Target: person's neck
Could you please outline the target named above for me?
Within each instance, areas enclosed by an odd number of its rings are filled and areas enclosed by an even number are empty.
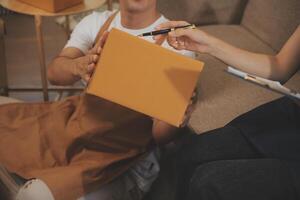
[[[157,10],[151,10],[143,12],[137,13],[129,12],[125,10],[121,10],[121,23],[123,27],[130,29],[142,29],[147,27],[154,23],[161,15]]]

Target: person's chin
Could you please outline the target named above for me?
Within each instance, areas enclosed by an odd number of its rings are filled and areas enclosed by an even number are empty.
[[[142,12],[146,9],[147,5],[145,5],[145,1],[141,0],[134,0],[130,2],[130,5],[128,5],[128,10],[132,12]]]
[[[139,6],[132,6],[126,10],[130,11],[128,12],[135,13],[140,13],[145,11],[145,9],[143,7]]]

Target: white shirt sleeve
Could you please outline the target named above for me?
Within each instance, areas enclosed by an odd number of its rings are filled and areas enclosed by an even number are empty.
[[[70,38],[65,46],[65,48],[69,47],[73,47],[77,48],[83,52],[85,54],[86,54],[88,50],[92,48],[93,45],[97,35],[100,29],[111,14],[113,12],[109,11],[106,11],[101,13],[97,12],[94,12],[91,14],[82,19],[76,26],[72,33]]]

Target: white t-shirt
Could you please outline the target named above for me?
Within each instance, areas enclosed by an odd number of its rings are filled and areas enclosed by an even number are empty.
[[[83,19],[75,28],[70,38],[65,47],[74,47],[80,49],[85,55],[89,49],[91,49],[94,42],[100,29],[106,21],[115,11],[107,11],[103,12],[94,12]],[[113,20],[108,30],[109,32],[112,28],[116,28],[123,31],[133,35],[138,35],[147,32],[153,31],[156,26],[169,20],[162,16],[149,26],[145,28],[141,29],[128,29],[122,26],[121,21],[121,16],[119,11]],[[196,56],[193,52],[182,50],[183,51],[178,51],[173,48],[165,41],[162,46],[166,48],[177,52],[186,56],[194,58]],[[153,37],[144,37],[142,38],[148,41],[154,43]]]
[[[70,38],[65,47],[74,47],[80,49],[85,55],[89,49],[91,49],[94,42],[100,29],[106,21],[115,11],[107,11],[103,12],[94,12],[83,19],[75,28]],[[156,150],[151,152],[148,156],[141,160],[134,166],[128,171],[134,178],[136,183],[140,189],[144,192],[149,191],[150,187],[154,181],[157,177],[160,169],[158,161],[158,156],[159,152]],[[156,26],[169,20],[162,16],[149,26],[145,28],[141,29],[128,29],[122,26],[121,21],[121,16],[119,12],[112,21],[108,31],[114,28],[118,29],[133,35],[138,35],[146,32],[153,31]],[[182,50],[184,51],[178,51],[174,49],[165,41],[162,46],[166,48],[177,52],[186,56],[194,58],[195,54],[193,52]],[[144,37],[144,39],[150,42],[154,43],[153,37]]]

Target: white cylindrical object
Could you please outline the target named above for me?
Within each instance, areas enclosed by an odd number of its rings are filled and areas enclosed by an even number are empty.
[[[50,190],[46,184],[41,180],[37,179],[32,179],[34,180],[27,181],[20,189],[17,194],[16,199],[17,200],[54,200],[54,198]]]

